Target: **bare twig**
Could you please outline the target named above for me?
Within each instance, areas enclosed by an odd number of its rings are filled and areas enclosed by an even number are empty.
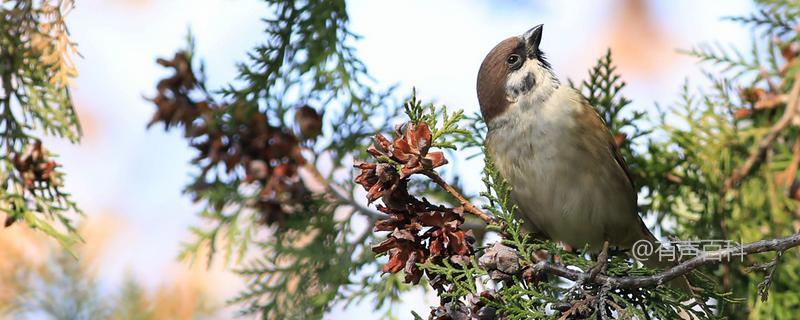
[[[330,182],[318,171],[314,165],[307,163],[304,167],[317,181],[319,183],[324,186],[325,192],[331,195],[339,202],[352,207],[360,214],[365,216],[371,220],[376,220],[387,219],[389,216],[383,213],[368,207],[355,200],[350,193],[345,190],[340,186],[334,183]],[[479,222],[474,221],[472,222],[465,222],[462,226],[466,229],[480,230],[485,228],[485,225]]]
[[[367,207],[356,201],[337,185],[332,183],[328,183],[327,187],[329,194],[333,195],[338,201],[344,204],[351,206],[357,210],[361,214],[371,219],[385,219],[389,217],[389,216],[376,210]]]
[[[583,299],[573,301],[568,310],[563,313],[559,320],[565,320],[575,318],[581,318],[585,315],[591,313],[591,307],[596,297],[589,294],[584,294]]]
[[[798,95],[800,95],[800,71],[795,78],[796,80],[791,90],[788,103],[782,116],[769,130],[760,141],[756,150],[754,150],[741,166],[735,169],[733,173],[725,182],[723,188],[723,192],[726,192],[742,179],[749,174],[751,169],[762,160],[767,151],[772,145],[777,138],[780,132],[784,130],[791,122],[798,109]]]
[[[366,207],[351,197],[339,186],[333,183],[328,183],[328,192],[332,195],[339,201],[344,204],[349,205],[356,209],[356,211],[372,220],[377,220],[386,219],[390,216],[376,210]],[[479,230],[485,229],[486,225],[482,223],[472,220],[474,221],[468,221],[462,224],[462,227],[466,229]]]
[[[387,215],[369,208],[363,205],[357,201],[347,192],[337,185],[328,181],[319,171],[314,164],[309,162],[305,164],[304,169],[317,181],[315,182],[324,187],[324,191],[336,198],[338,202],[351,206],[359,213],[371,219],[385,219],[389,217]]]
[[[425,175],[431,179],[438,185],[458,200],[460,204],[464,207],[465,211],[466,211],[476,216],[485,222],[489,224],[495,223],[493,219],[487,214],[482,210],[475,206],[462,195],[439,176],[435,171],[431,170],[427,170],[420,172]]]
[[[790,248],[800,246],[800,232],[787,237],[775,239],[763,240],[747,244],[709,252],[702,253],[673,267],[655,275],[645,276],[618,277],[599,274],[589,282],[589,273],[567,268],[567,266],[557,263],[553,263],[546,260],[537,261],[533,267],[536,272],[545,272],[574,281],[582,281],[599,285],[608,285],[613,288],[635,288],[650,287],[667,283],[671,280],[688,273],[693,270],[705,265],[719,263],[729,263],[731,256],[747,255],[773,251],[782,252]]]
[[[627,315],[628,311],[624,308],[622,307],[611,299],[608,299],[606,302],[610,304],[618,313],[620,317],[620,319],[630,319],[631,317]]]
[[[599,314],[601,320],[608,320],[608,316],[606,304],[608,291],[611,289],[609,285],[605,283],[601,288],[599,292],[595,301],[596,305],[595,309]]]
[[[767,275],[765,277],[763,281],[758,284],[757,289],[760,296],[762,302],[766,302],[768,298],[769,292],[769,288],[773,282],[774,273],[778,266],[783,253],[783,251],[777,251],[774,259],[770,262],[752,267],[747,270],[749,272],[756,270],[763,270],[767,271]]]

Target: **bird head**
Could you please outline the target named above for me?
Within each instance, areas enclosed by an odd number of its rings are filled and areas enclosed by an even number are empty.
[[[491,50],[484,59],[480,67],[477,79],[477,91],[481,112],[485,122],[490,124],[493,119],[502,114],[512,105],[520,101],[536,103],[544,101],[558,86],[558,82],[545,58],[543,53],[539,48],[542,37],[543,25],[538,25],[519,36],[511,37],[502,41]]]

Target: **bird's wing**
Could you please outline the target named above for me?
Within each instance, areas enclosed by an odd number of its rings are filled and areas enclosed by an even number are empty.
[[[607,146],[616,163],[625,175],[631,188],[631,200],[634,208],[638,208],[638,196],[632,176],[624,159],[614,141],[611,131],[597,110],[587,102],[583,103],[586,112],[590,112],[598,123],[600,125],[604,128],[607,138]],[[648,240],[657,241],[655,237],[649,229],[644,223],[638,213],[638,210],[634,210],[634,214],[640,225],[643,234]]]
[[[611,131],[605,121],[596,109],[584,100],[583,105],[585,112],[591,114],[594,121],[596,121],[596,125],[601,126],[605,132],[607,148],[619,167],[624,173],[630,185],[632,191],[632,201],[636,204],[638,198],[635,187],[634,181],[625,161],[614,141]]]
[[[624,172],[629,182],[632,189],[634,190],[633,195],[633,201],[636,202],[638,201],[638,197],[636,191],[635,185],[631,174],[624,159],[621,154],[619,149],[616,145],[612,138],[609,144],[609,148],[610,148],[616,162]]]

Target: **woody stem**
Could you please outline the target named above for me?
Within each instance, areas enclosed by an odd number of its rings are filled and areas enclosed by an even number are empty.
[[[462,195],[454,188],[441,178],[435,171],[431,170],[425,170],[421,172],[421,173],[433,180],[437,184],[459,201],[466,211],[476,216],[485,222],[489,224],[496,223],[493,219],[482,210],[475,206]]]
[[[778,121],[769,130],[761,139],[756,149],[750,155],[742,165],[734,170],[731,176],[725,180],[723,188],[723,194],[733,188],[735,184],[739,182],[749,174],[752,168],[762,161],[768,150],[777,139],[782,130],[790,126],[792,120],[800,107],[800,77],[800,71],[795,77],[795,82],[789,94],[789,99],[786,105],[784,113]]]

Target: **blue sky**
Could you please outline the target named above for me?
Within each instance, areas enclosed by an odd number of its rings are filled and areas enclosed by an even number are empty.
[[[77,61],[80,75],[76,80],[75,101],[87,135],[79,147],[56,141],[50,147],[60,155],[67,175],[66,184],[88,216],[111,215],[124,226],[109,245],[110,253],[104,258],[100,275],[104,287],[113,288],[129,271],[152,287],[169,278],[171,272],[181,272],[175,261],[180,242],[188,237],[188,226],[199,222],[194,214],[198,209],[181,191],[189,179],[192,152],[178,131],[165,132],[159,127],[144,129],[155,107],[142,97],[153,95],[156,81],[168,72],[155,64],[156,57],[170,57],[175,50],[182,47],[189,26],[197,38],[198,54],[205,60],[211,87],[225,84],[237,74],[233,64],[245,60],[247,50],[263,40],[261,18],[270,12],[263,3],[252,0],[80,0],[68,19],[71,34],[84,58]],[[648,2],[647,11],[658,38],[642,36],[639,28],[631,28],[621,14],[633,1],[421,1],[380,1],[356,0],[348,2],[352,29],[364,37],[357,45],[360,56],[380,85],[400,84],[397,94],[404,96],[415,86],[420,97],[472,112],[478,111],[474,85],[477,69],[485,54],[500,40],[523,32],[537,24],[545,24],[542,46],[561,79],[582,79],[586,71],[609,46],[621,57],[619,70],[630,84],[624,93],[635,101],[634,107],[651,111],[655,102],[669,104],[685,79],[699,77],[695,61],[674,51],[712,39],[745,47],[754,35],[734,23],[720,21],[719,17],[747,13],[753,8],[749,1],[670,1]],[[424,295],[416,293],[396,311],[404,319],[411,308],[426,313]],[[369,304],[345,310],[337,309],[328,318],[335,319],[358,316],[370,311]],[[219,289],[222,299],[236,292],[237,278],[222,274]],[[477,170],[462,170],[466,183],[478,182]]]

